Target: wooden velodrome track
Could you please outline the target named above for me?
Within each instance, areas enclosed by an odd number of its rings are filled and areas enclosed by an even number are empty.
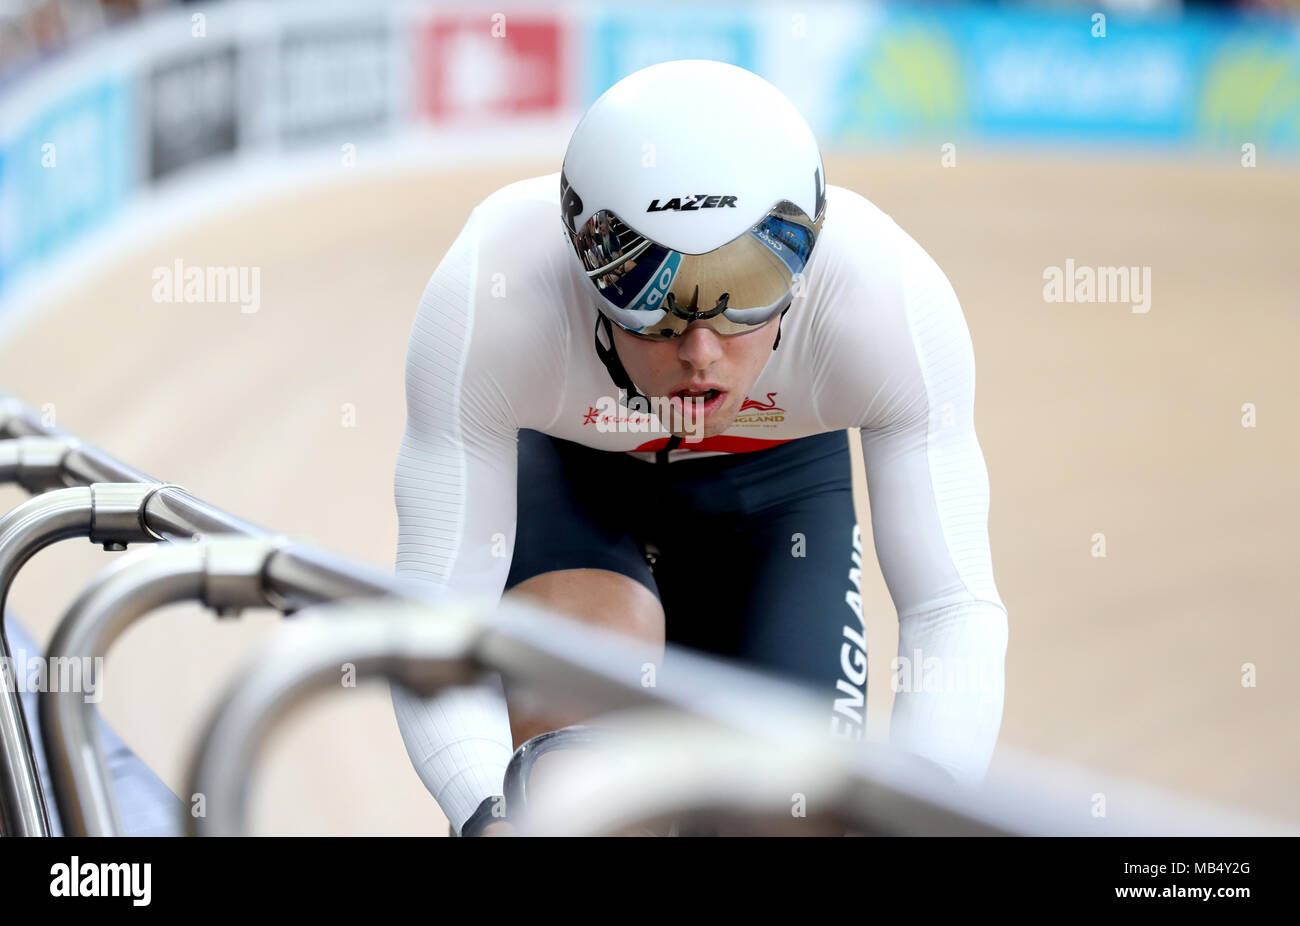
[[[1012,619],[1002,742],[1247,809],[1299,822],[1300,572],[1297,568],[1300,272],[1296,243],[1300,174],[1142,158],[965,156],[955,169],[927,153],[828,162],[829,181],[861,191],[891,213],[944,266],[965,306],[978,360],[977,426],[990,471],[995,574]],[[248,520],[391,569],[395,545],[392,469],[403,423],[403,357],[417,299],[432,269],[476,201],[508,181],[555,170],[553,162],[503,169],[394,175],[241,208],[136,251],[9,335],[0,346],[0,386],[36,408],[51,405],[60,426]],[[270,750],[253,789],[259,831],[271,833],[441,833],[443,818],[408,763],[384,689],[359,688],[318,700],[289,722]],[[171,608],[130,630],[109,657],[103,712],[178,793],[197,733],[226,680],[277,620],[269,611],[222,623],[189,606]],[[42,643],[77,592],[111,556],[80,541],[42,552],[20,573],[10,605]],[[187,264],[260,266],[261,310],[248,315],[229,305],[158,304],[151,300],[152,270],[181,258]],[[1151,309],[1140,315],[1119,304],[1046,304],[1042,271],[1071,259],[1078,265],[1150,265]],[[866,569],[862,587],[870,622],[872,730],[883,734],[896,636],[895,615],[877,569]],[[1242,427],[1242,403],[1254,403],[1258,426]],[[1256,665],[1257,687],[1241,686],[1243,663]],[[6,488],[0,496],[5,511],[24,496]],[[1091,555],[1097,533],[1105,534],[1106,558]]]

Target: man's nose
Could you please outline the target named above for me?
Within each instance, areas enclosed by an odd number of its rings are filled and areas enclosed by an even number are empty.
[[[700,323],[693,323],[679,339],[678,357],[684,362],[697,369],[703,369],[720,359],[723,355],[721,337],[708,326]]]

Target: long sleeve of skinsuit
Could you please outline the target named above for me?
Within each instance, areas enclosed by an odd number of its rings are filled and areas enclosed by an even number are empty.
[[[395,468],[394,491],[399,521],[396,572],[442,594],[494,608],[500,600],[510,567],[515,534],[518,429],[546,426],[558,415],[561,388],[539,388],[539,384],[563,385],[568,329],[533,309],[536,299],[565,304],[558,287],[568,285],[555,249],[519,249],[517,239],[522,221],[549,228],[555,224],[554,184],[531,181],[505,187],[479,205],[427,284],[413,324],[406,360],[407,421]],[[511,730],[499,677],[423,699],[395,684],[391,689],[399,727],[414,767],[457,831],[484,799],[501,793],[504,771],[512,753]],[[501,298],[501,286],[508,277],[511,298]]]
[[[513,429],[489,426],[495,416],[476,414],[491,397],[490,383],[466,379],[472,337],[477,242],[476,221],[473,216],[427,284],[413,327],[406,362],[407,422],[398,457],[394,485],[399,517],[397,573],[436,588],[480,595],[488,602],[503,586],[510,559],[492,556],[493,537],[466,537],[467,525],[498,526],[497,546],[512,544],[516,497],[516,435]],[[512,752],[508,715],[499,678],[476,685],[455,687],[426,699],[394,683],[391,694],[401,734],[415,769],[457,832],[483,799],[501,792],[503,774]]]
[[[808,349],[823,359],[808,365],[817,371],[821,415],[831,424],[860,427],[876,553],[899,618],[899,642],[891,743],[941,764],[963,783],[976,784],[987,772],[1002,719],[1008,618],[994,581],[988,530],[989,479],[974,425],[975,360],[970,334],[954,289],[933,259],[876,207],[858,196],[838,196],[836,220],[849,226],[823,254],[819,292],[826,313]]]
[[[919,253],[913,256],[922,265],[907,288],[907,305],[912,324],[916,371],[923,379],[925,402],[902,413],[892,426],[862,432],[876,552],[899,617],[898,658],[893,675],[896,692],[890,739],[895,745],[938,762],[966,784],[978,784],[989,767],[1003,713],[1004,663],[1008,632],[1007,614],[994,582],[988,534],[989,482],[974,426],[974,358],[957,299],[933,261]]]

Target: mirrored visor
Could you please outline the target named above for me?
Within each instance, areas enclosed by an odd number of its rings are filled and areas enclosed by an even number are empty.
[[[795,281],[809,260],[823,220],[813,221],[794,204],[782,200],[763,219],[726,245],[704,254],[687,254],[666,248],[643,237],[613,213],[605,209],[596,212],[576,234],[568,233],[587,275],[599,292],[598,306],[605,315],[628,331],[650,337],[679,336],[693,321],[703,321],[722,334],[741,333],[768,322],[788,306]]]

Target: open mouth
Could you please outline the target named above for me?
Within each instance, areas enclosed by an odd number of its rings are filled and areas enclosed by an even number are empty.
[[[670,404],[676,408],[679,413],[691,416],[706,416],[718,410],[725,401],[727,392],[717,388],[704,388],[702,389],[683,389],[675,390],[670,396]]]
[[[678,390],[673,396],[687,400],[702,400],[706,402],[720,395],[722,391],[710,388],[705,390]]]

